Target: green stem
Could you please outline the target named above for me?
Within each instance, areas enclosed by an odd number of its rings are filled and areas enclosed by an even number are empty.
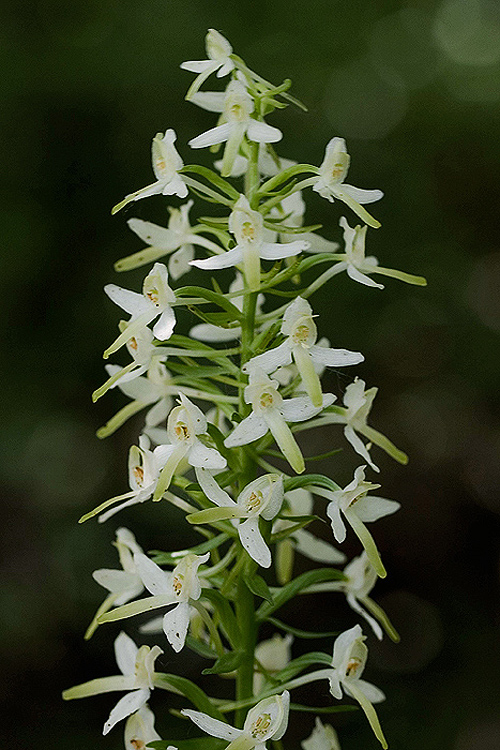
[[[253,697],[254,655],[257,637],[257,630],[255,624],[254,598],[241,575],[238,581],[237,589],[236,614],[242,637],[242,645],[245,655],[237,672],[236,687],[236,700],[241,701]],[[246,709],[240,708],[236,710],[235,719],[236,725],[242,727],[246,716]],[[244,554],[243,548],[240,554]]]

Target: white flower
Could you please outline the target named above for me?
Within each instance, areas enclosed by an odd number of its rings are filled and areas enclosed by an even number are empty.
[[[198,711],[184,709],[180,712],[189,718],[201,729],[210,735],[231,742],[225,750],[266,750],[266,740],[279,740],[284,734],[288,724],[289,702],[290,698],[287,690],[280,695],[276,695],[261,701],[248,712],[243,729],[238,729]]]
[[[281,140],[282,134],[280,130],[252,117],[254,110],[254,103],[245,86],[240,80],[234,79],[229,84],[225,92],[199,92],[192,97],[193,102],[210,111],[222,113],[222,124],[210,129],[189,141],[188,145],[194,148],[203,148],[226,142],[221,171],[222,176],[230,176],[235,159],[245,136],[251,141],[259,143],[273,143]]]
[[[190,224],[188,215],[194,201],[190,201],[179,208],[168,207],[170,216],[167,228],[136,218],[129,219],[127,223],[130,229],[138,235],[143,241],[148,243],[149,247],[117,261],[114,266],[116,271],[123,271],[135,269],[148,263],[153,262],[166,255],[172,254],[168,263],[169,273],[175,281],[190,270],[190,262],[194,257],[194,244],[216,251],[220,251],[219,246],[207,239],[198,235],[193,229]]]
[[[208,323],[203,323],[195,326],[189,332],[190,337],[206,342],[222,342],[231,341],[241,337],[241,327],[228,328],[224,328]],[[242,275],[237,271],[235,278],[229,287],[229,293],[233,295],[241,291],[241,295],[230,298],[233,305],[242,312],[243,307],[244,293],[244,284]],[[256,317],[261,314],[264,301],[264,294],[259,294],[257,299],[256,310]]]
[[[234,63],[231,58],[232,48],[229,42],[224,36],[214,29],[209,29],[205,39],[208,60],[194,61],[186,61],[181,64],[181,69],[187,70],[198,74],[188,91],[186,99],[190,100],[208,77],[215,72],[219,78],[226,76],[234,69]]]
[[[114,691],[129,690],[124,697],[120,699],[111,712],[104,726],[103,732],[104,736],[121,720],[131,715],[145,705],[154,686],[154,663],[156,659],[163,651],[157,646],[151,647],[144,645],[138,648],[132,639],[122,631],[115,641],[114,647],[117,664],[122,674],[114,676],[95,679],[69,689],[63,692],[63,699],[68,700],[77,699]]]
[[[100,569],[93,572],[93,579],[107,590],[109,594],[99,608],[97,612],[85,634],[85,640],[89,639],[96,630],[98,617],[106,612],[113,606],[119,606],[124,604],[140,595],[144,589],[143,583],[136,569],[133,557],[134,552],[142,552],[141,548],[137,543],[132,532],[123,527],[116,530],[116,545],[122,570],[112,569]]]
[[[291,646],[293,642],[293,636],[289,634],[282,636],[278,634],[274,634],[272,638],[261,642],[255,647],[255,658],[259,666],[263,668],[264,672],[272,676],[286,667],[291,659]],[[260,671],[255,671],[254,676],[253,687],[254,695],[258,695],[262,691],[266,681],[266,675]]]
[[[325,394],[321,406],[315,407],[308,396],[305,396],[284,400],[277,390],[278,382],[271,379],[256,367],[250,371],[249,384],[245,389],[244,396],[245,402],[252,405],[252,413],[242,420],[224,442],[225,446],[229,448],[247,444],[260,438],[270,431],[283,454],[294,470],[298,473],[302,473],[305,468],[303,457],[287,422],[302,422],[318,414],[324,408],[332,404],[335,398],[332,394]]]
[[[152,406],[146,414],[145,421],[146,427],[154,427],[167,418],[172,406],[172,396],[179,394],[179,388],[172,384],[172,378],[158,357],[153,357],[151,364],[147,372],[147,377],[137,377],[131,381],[125,379],[116,381],[111,388],[116,386],[127,396],[133,400],[107,422],[108,423],[97,431],[97,437],[102,438],[109,436],[117,429],[130,417],[147,406]],[[123,369],[116,365],[106,365],[105,369],[111,378]]]
[[[266,474],[249,483],[241,492],[235,502],[218,484],[210,473],[203,469],[196,469],[196,475],[201,488],[205,495],[217,506],[227,508],[227,514],[223,517],[233,519],[236,526],[241,543],[252,559],[261,566],[267,568],[271,566],[271,553],[259,529],[259,516],[267,520],[272,520],[279,513],[283,500],[283,480],[281,476],[276,474]],[[207,509],[194,515],[209,522],[212,509]],[[222,521],[222,515],[217,511],[217,518]],[[193,522],[200,523],[199,519]]]
[[[246,280],[251,290],[258,290],[260,283],[260,259],[269,260],[275,260],[296,255],[308,248],[309,244],[301,240],[283,244],[264,242],[263,215],[251,209],[246,197],[241,194],[229,218],[229,229],[236,239],[236,246],[230,250],[206,259],[192,262],[194,266],[209,270],[232,267],[243,264]]]
[[[129,203],[155,194],[174,195],[184,198],[188,196],[188,190],[182,177],[178,172],[183,166],[183,162],[174,145],[177,136],[173,129],[167,129],[164,134],[157,133],[152,142],[152,167],[158,181],[127,196],[111,210],[113,215]]]
[[[332,726],[328,724],[324,725],[319,717],[316,717],[315,726],[310,736],[305,740],[301,742],[302,750],[341,750],[337,735]]]
[[[167,340],[172,335],[176,321],[174,312],[171,306],[175,301],[175,294],[168,284],[168,274],[166,266],[156,262],[144,280],[142,294],[110,284],[105,286],[104,290],[108,297],[116,304],[131,315],[127,327],[104,353],[104,359],[108,357],[126,343],[129,338],[142,330],[157,317],[160,316],[153,328],[153,333],[156,338],[162,341]]]
[[[365,638],[359,625],[352,628],[340,634],[335,641],[333,650],[332,669],[329,678],[331,695],[340,700],[344,692],[359,702],[369,721],[383,748],[388,748],[372,703],[378,703],[385,699],[384,693],[374,685],[361,678],[367,660],[368,650],[364,642]]]
[[[365,257],[365,246],[367,226],[358,225],[354,228],[350,227],[345,217],[341,217],[339,224],[344,230],[345,253],[346,259],[343,263],[351,279],[365,285],[383,289],[383,285],[372,280],[367,274],[376,273],[378,265],[378,259],[374,256]]]
[[[394,513],[400,508],[400,504],[395,501],[368,494],[372,490],[377,489],[380,485],[365,481],[365,466],[360,466],[355,471],[353,481],[341,490],[333,491],[314,486],[313,492],[330,500],[327,509],[327,514],[330,518],[334,537],[340,544],[346,539],[346,528],[342,515],[351,526],[363,545],[370,561],[380,577],[385,577],[386,573],[374,541],[365,524]]]
[[[367,204],[377,201],[383,197],[383,192],[379,190],[363,190],[344,183],[349,168],[350,158],[346,150],[346,144],[343,138],[333,137],[327,145],[323,161],[319,168],[319,176],[312,189],[332,202],[336,199],[343,201],[361,218],[369,225],[377,229],[381,224],[376,220],[363,208],[361,204]]]
[[[154,493],[153,500],[160,500],[164,493],[168,488],[172,478],[180,463],[185,459],[191,466],[212,469],[223,469],[227,464],[226,460],[216,449],[208,447],[197,436],[205,436],[207,432],[207,421],[204,413],[181,392],[180,397],[180,404],[172,409],[167,421],[167,437],[169,444],[161,446],[164,450],[167,457]]]
[[[146,704],[128,718],[125,726],[124,737],[125,750],[146,750],[147,745],[151,742],[157,740],[161,740],[161,738],[155,730],[154,726],[155,718],[153,713]],[[166,750],[177,750],[171,746]]]
[[[342,349],[334,349],[316,344],[317,336],[317,329],[313,319],[312,308],[306,300],[299,296],[286,308],[280,332],[287,337],[283,343],[272,349],[249,360],[243,368],[243,372],[250,372],[253,367],[259,367],[264,373],[271,373],[280,367],[290,365],[293,359],[297,367],[306,391],[315,407],[321,406],[323,397],[320,380],[314,365],[335,367],[355,365],[363,361],[365,357],[360,353]]]
[[[153,451],[149,450],[150,443],[148,436],[142,435],[139,438],[139,446],[132,446],[129,451],[128,468],[129,484],[131,491],[109,499],[82,517],[79,522],[81,523],[100,513],[99,522],[101,523],[107,520],[112,516],[125,508],[146,501],[152,496],[157,484],[160,472],[168,457],[168,447],[163,445],[156,447]],[[118,506],[104,512],[109,507],[120,502]]]

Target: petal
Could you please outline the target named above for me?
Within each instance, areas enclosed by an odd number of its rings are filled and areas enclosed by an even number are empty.
[[[265,415],[265,419],[274,438],[278,446],[289,463],[296,473],[302,473],[305,469],[305,463],[300,449],[290,429],[282,415],[277,408],[266,409]]]
[[[364,357],[361,353],[343,349],[336,349],[313,345],[310,350],[313,361],[318,364],[331,367],[351,366],[356,365],[364,361]]]
[[[94,679],[85,683],[75,686],[64,691],[62,695],[63,700],[70,700],[83,698],[105,693],[133,689],[135,678],[133,674],[128,676],[118,675]]]
[[[264,436],[268,431],[268,426],[266,421],[263,417],[253,412],[238,424],[230,435],[224,440],[224,445],[229,448],[238,446],[248,444]]]
[[[378,283],[373,280],[368,276],[351,264],[347,264],[347,273],[351,279],[357,282],[367,286],[383,289],[384,287],[383,285]]]
[[[320,413],[322,409],[331,404],[335,398],[332,394],[324,394],[323,399],[322,406],[318,407],[314,406],[311,400],[308,396],[303,396],[284,400],[280,407],[280,410],[286,420],[292,422],[299,422],[304,421],[313,417]]]
[[[169,339],[173,332],[176,321],[174,310],[168,305],[153,328],[153,333],[156,338],[162,341]]]
[[[185,244],[175,252],[174,252],[170,259],[168,264],[169,272],[173,279],[176,280],[191,270],[190,267],[191,262],[194,258],[194,248],[192,244]]]
[[[169,594],[171,591],[169,575],[164,571],[149,558],[141,552],[134,554],[134,561],[137,572],[145,586],[151,594],[156,595]]]
[[[134,675],[135,663],[137,657],[138,649],[132,638],[122,631],[115,640],[114,645],[115,656],[117,664],[123,675]]]
[[[296,255],[309,249],[309,243],[300,240],[287,243],[262,243],[260,251],[260,257],[265,260],[275,260]]]
[[[229,507],[236,506],[235,502],[218,484],[210,472],[203,468],[196,468],[195,473],[199,484],[203,492],[207,498],[220,507]]]
[[[310,532],[304,529],[300,529],[292,536],[296,541],[296,550],[313,561],[335,564],[346,561],[346,556],[326,541],[315,536]]]
[[[359,678],[356,682],[357,685],[368,699],[372,703],[378,703],[384,701],[386,697],[382,690],[381,690],[373,684]]]
[[[367,461],[374,471],[379,472],[379,468],[376,466],[372,460],[368,450],[363,442],[355,432],[353,428],[349,425],[345,425],[344,432],[346,438],[351,444],[355,451],[360,455]]]
[[[361,520],[365,522],[372,522],[394,513],[401,507],[399,502],[383,498],[376,496],[368,495],[357,500],[355,507],[356,513]]]
[[[346,537],[346,528],[340,513],[340,510],[336,502],[331,502],[327,507],[326,512],[331,521],[331,524],[334,536],[337,542],[342,543]]]
[[[231,341],[240,337],[241,335],[241,328],[233,328],[229,329],[221,328],[212,324],[197,324],[189,332],[189,336],[203,342],[222,342]]]
[[[195,93],[190,99],[190,101],[204,110],[213,112],[222,113],[224,109],[225,96],[225,92],[205,91]]]
[[[375,202],[381,199],[385,194],[379,190],[367,190],[358,188],[348,184],[342,183],[342,190],[349,194],[354,200],[361,204],[367,204]]]
[[[238,245],[235,248],[215,256],[201,260],[190,261],[192,266],[207,270],[212,270],[231,267],[241,264],[243,260],[243,251]]]
[[[93,572],[92,576],[97,583],[112,593],[121,593],[132,587],[136,582],[136,577],[133,573],[129,573],[123,570],[107,569],[101,569]]]
[[[265,373],[272,373],[280,367],[285,366],[291,363],[292,359],[291,349],[288,340],[277,347],[254,357],[247,362],[242,368],[243,373],[248,373],[254,367],[259,367]]]
[[[250,140],[260,143],[274,143],[280,141],[283,136],[282,132],[278,129],[263,122],[251,119],[247,127],[247,135]]]
[[[145,423],[147,427],[155,427],[166,419],[172,407],[172,400],[170,397],[166,397],[159,400],[147,413],[145,417]]]
[[[216,64],[211,60],[203,60],[199,61],[188,61],[181,63],[180,68],[187,71],[197,73],[201,73],[209,70],[211,71],[216,69]]]
[[[169,642],[176,653],[180,652],[184,646],[189,624],[190,605],[186,602],[179,602],[170,612],[166,613],[163,619],[163,629]]]
[[[379,640],[383,640],[383,632],[378,622],[364,609],[356,598],[353,594],[348,593],[346,597],[348,603],[351,608],[359,614],[366,619],[366,620],[370,625],[374,633]]]
[[[264,568],[269,568],[272,562],[271,553],[265,542],[259,529],[259,521],[258,517],[251,517],[238,525],[238,533],[241,543],[252,559]]]
[[[197,440],[189,451],[187,458],[190,464],[194,467],[199,467],[211,469],[222,469],[226,467],[227,463],[226,459],[216,449],[205,446],[201,441]]]
[[[197,149],[219,144],[228,140],[233,129],[233,125],[230,123],[225,123],[225,124],[212,128],[189,141],[188,144],[191,148]]]
[[[104,288],[105,292],[110,299],[133,317],[135,317],[151,309],[151,302],[145,298],[142,294],[126,289],[120,287],[114,284],[107,284]]]
[[[133,218],[127,221],[129,228],[141,238],[145,242],[155,248],[170,252],[176,250],[179,245],[179,235],[171,230],[167,228],[137,218]]]
[[[120,699],[110,713],[109,717],[104,726],[103,735],[105,735],[121,720],[132,714],[143,706],[149,698],[150,690],[146,688],[134,691],[127,694]]]
[[[231,741],[243,734],[242,730],[233,727],[223,722],[213,718],[204,713],[187,709],[182,709],[181,714],[191,719],[198,727],[211,736],[226,740]]]

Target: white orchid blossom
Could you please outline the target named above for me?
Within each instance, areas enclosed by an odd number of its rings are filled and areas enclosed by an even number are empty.
[[[343,518],[349,523],[361,542],[373,566],[380,577],[386,577],[386,572],[372,536],[366,527],[364,523],[372,522],[395,512],[400,508],[400,504],[395,501],[368,494],[381,486],[365,481],[365,465],[355,469],[354,480],[343,489],[335,491],[315,486],[311,488],[314,493],[328,499],[327,514],[330,518],[334,537],[340,544],[346,539],[346,528]]]
[[[184,648],[189,623],[191,606],[189,601],[197,601],[201,594],[201,586],[198,574],[198,567],[207,562],[210,556],[208,552],[202,556],[187,554],[171,572],[164,571],[143,553],[135,553],[134,558],[134,563],[144,585],[153,596],[148,597],[115,609],[102,616],[99,622],[111,622],[175,604],[164,616],[162,626],[165,634],[174,651],[179,652]]]
[[[154,726],[155,718],[153,713],[147,705],[144,705],[127,719],[124,732],[124,740],[125,750],[146,750],[148,744],[153,741],[162,739],[155,730]],[[166,750],[177,750],[172,745]]]
[[[191,265],[207,270],[211,270],[243,265],[246,280],[251,290],[258,290],[260,283],[260,260],[275,260],[296,255],[308,248],[309,244],[301,240],[285,243],[266,242],[262,214],[251,209],[247,198],[241,195],[229,217],[229,229],[236,239],[236,246],[226,252],[198,261],[192,261]]]
[[[201,323],[190,329],[189,336],[204,342],[215,343],[230,341],[241,337],[241,327],[228,328],[224,328],[208,323]],[[242,312],[243,307],[244,293],[244,282],[241,274],[238,271],[235,278],[229,287],[230,298],[233,305]],[[259,294],[257,299],[256,308],[256,316],[260,315],[262,311],[262,306],[265,300],[263,294]],[[234,297],[238,292],[242,294]]]
[[[249,382],[244,391],[245,402],[252,405],[252,412],[240,422],[225,440],[224,445],[229,448],[248,444],[263,437],[269,430],[283,454],[296,473],[302,473],[305,468],[303,456],[287,422],[301,422],[307,420],[320,413],[322,409],[332,404],[336,397],[332,394],[323,395],[322,405],[318,407],[314,406],[308,395],[284,400],[277,390],[278,382],[271,379],[256,366],[250,370]]]
[[[142,434],[139,438],[139,445],[130,447],[128,461],[128,472],[130,491],[121,495],[109,499],[82,517],[79,522],[81,523],[99,514],[99,523],[104,522],[117,513],[127,507],[144,502],[150,499],[155,490],[161,470],[168,458],[168,446],[162,445],[156,447],[153,451],[149,450],[150,446],[149,438]],[[116,506],[107,511],[110,506]]]
[[[157,646],[151,647],[144,645],[138,648],[132,639],[122,631],[115,640],[114,647],[116,660],[122,674],[108,677],[98,678],[69,689],[63,692],[63,699],[68,700],[77,699],[114,691],[129,691],[118,702],[111,712],[104,726],[103,732],[104,736],[121,720],[131,715],[147,703],[154,685],[154,663],[157,657],[164,652]]]
[[[153,500],[158,501],[169,487],[171,480],[180,463],[185,459],[192,467],[222,470],[227,464],[226,460],[216,449],[206,446],[198,436],[207,436],[207,421],[204,413],[181,392],[180,397],[180,404],[172,409],[167,421],[167,434],[168,444],[161,446],[164,450],[167,457],[154,493]]]
[[[199,106],[210,111],[222,113],[222,124],[210,129],[189,141],[188,145],[195,149],[226,143],[222,162],[221,175],[225,177],[230,175],[241,144],[246,136],[251,141],[259,143],[274,143],[282,139],[282,133],[278,129],[252,117],[254,110],[254,102],[241,80],[233,79],[229,84],[225,92],[198,92],[192,97],[192,101]]]
[[[229,74],[234,68],[234,63],[231,58],[232,52],[232,47],[226,38],[219,32],[214,29],[209,29],[205,39],[207,60],[186,61],[180,65],[181,69],[199,74],[191,85],[186,96],[187,100],[191,99],[208,77],[214,73],[220,78]]]
[[[168,274],[166,266],[160,263],[155,263],[152,269],[144,280],[142,294],[110,284],[105,286],[104,290],[108,297],[116,304],[131,315],[127,327],[104,353],[105,359],[125,344],[130,337],[135,335],[143,329],[156,318],[160,316],[153,328],[153,333],[156,338],[162,341],[167,340],[172,334],[176,323],[175,314],[171,306],[175,301],[175,294],[168,284]]]
[[[191,719],[193,723],[209,735],[222,739],[230,743],[225,750],[266,750],[268,740],[276,741],[282,738],[288,725],[289,703],[291,698],[286,690],[280,695],[275,695],[261,701],[249,710],[242,729],[237,729],[226,723],[213,718],[204,713],[184,708],[181,713]]]
[[[255,649],[255,659],[257,663],[257,669],[254,673],[253,690],[255,695],[259,695],[262,691],[266,682],[266,675],[272,676],[286,667],[291,659],[291,646],[293,642],[293,636],[289,634],[282,636],[276,633],[269,639],[260,642]]]
[[[314,729],[309,737],[301,742],[301,746],[303,750],[341,750],[337,735],[332,726],[328,724],[324,725],[319,717],[316,717]]]
[[[337,367],[356,365],[363,361],[364,357],[361,353],[342,349],[327,348],[316,344],[317,336],[317,329],[313,319],[312,308],[306,300],[299,296],[286,308],[280,332],[287,337],[282,344],[249,360],[243,367],[243,371],[248,373],[256,366],[266,373],[272,373],[280,367],[287,366],[294,360],[301,377],[304,387],[314,406],[321,407],[323,397],[320,380],[314,365]]]
[[[168,266],[169,272],[175,281],[190,270],[190,261],[194,259],[194,244],[220,253],[219,246],[194,231],[189,222],[189,211],[193,204],[192,199],[178,208],[168,207],[170,216],[167,228],[136,218],[129,219],[127,223],[130,229],[149,245],[144,249],[117,261],[114,266],[116,271],[122,271],[131,270],[155,261],[164,256],[171,255]]]
[[[346,150],[346,144],[344,138],[333,137],[327,145],[323,161],[319,168],[319,176],[313,185],[313,190],[331,202],[337,199],[342,201],[352,209],[367,224],[375,228],[380,227],[380,223],[369,214],[361,204],[368,204],[380,200],[383,196],[383,192],[379,190],[364,190],[344,183],[349,167],[350,157]]]
[[[202,469],[196,469],[196,475],[201,488],[207,498],[219,507],[215,509],[206,509],[193,514],[190,521],[197,524],[214,520],[233,519],[242,545],[253,560],[263,567],[269,568],[272,562],[271,553],[265,541],[259,528],[259,517],[269,521],[276,517],[280,510],[283,500],[283,480],[281,475],[275,474],[266,474],[249,483],[241,492],[235,501],[218,484],[209,471]]]
[[[386,700],[383,692],[373,684],[361,679],[365,666],[368,654],[368,649],[364,643],[365,637],[360,626],[357,625],[341,634],[335,639],[332,662],[332,670],[329,677],[331,695],[340,700],[344,692],[359,702],[361,707],[365,713],[376,736],[384,749],[388,747],[375,711],[372,704]]]
[[[120,606],[137,597],[143,592],[144,588],[142,581],[136,569],[133,556],[135,552],[142,552],[141,547],[137,544],[134,534],[126,528],[122,527],[116,530],[116,542],[114,543],[117,548],[122,569],[101,569],[94,571],[92,575],[95,581],[110,592],[98,610],[85,634],[85,640],[89,639],[96,630],[98,618],[114,606]]]
[[[129,203],[155,194],[176,195],[182,199],[187,198],[188,190],[182,176],[178,172],[183,166],[183,162],[174,145],[177,137],[174,129],[167,129],[164,134],[157,133],[152,142],[152,165],[157,181],[135,192],[128,195],[112,209],[112,214],[116,213]]]

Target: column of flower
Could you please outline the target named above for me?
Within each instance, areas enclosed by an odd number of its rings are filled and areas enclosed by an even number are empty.
[[[65,691],[65,699],[125,690],[103,727],[105,735],[124,718],[126,750],[182,748],[184,740],[160,740],[149,703],[153,688],[168,691],[167,709],[183,708],[179,714],[219,741],[213,746],[241,750],[281,748],[290,710],[305,709],[290,702],[290,691],[301,685],[327,679],[333,699],[348,695],[360,705],[382,747],[388,747],[373,705],[385,699],[382,691],[361,678],[367,658],[366,640],[358,623],[335,639],[332,655],[316,651],[292,659],[294,638],[331,638],[331,634],[298,629],[272,616],[289,600],[302,593],[340,592],[380,639],[384,630],[396,641],[398,636],[385,614],[369,595],[378,577],[387,575],[367,523],[398,510],[398,503],[370,494],[380,486],[365,478],[366,463],[377,472],[369,450],[373,443],[404,464],[407,456],[366,422],[376,391],[357,378],[346,389],[343,406],[336,405],[336,395],[322,392],[321,377],[326,367],[358,366],[363,360],[361,353],[333,347],[317,334],[321,326],[308,299],[344,269],[352,280],[380,290],[372,275],[377,273],[422,286],[425,279],[379,266],[376,258],[364,256],[367,228],[381,225],[363,206],[383,197],[379,190],[363,190],[344,183],[350,162],[343,138],[331,139],[320,167],[280,159],[271,145],[280,141],[283,133],[264,118],[290,103],[304,107],[288,93],[290,81],[276,87],[249,69],[222,35],[211,28],[206,37],[207,60],[185,62],[181,67],[197,74],[186,99],[220,116],[216,125],[190,141],[192,149],[224,150],[212,169],[182,162],[172,128],[155,136],[151,151],[156,182],[127,196],[113,211],[155,194],[194,199],[170,209],[166,228],[132,217],[128,226],[148,246],[116,262],[118,272],[152,264],[140,293],[109,284],[104,291],[130,318],[119,323],[119,335],[103,354],[106,359],[126,346],[130,362],[105,366],[109,378],[93,395],[94,401],[116,386],[130,400],[97,434],[106,438],[136,413],[146,409],[143,431],[128,453],[129,491],[105,501],[81,518],[105,521],[127,507],[148,501],[177,506],[203,539],[191,548],[146,555],[128,529],[118,528],[115,539],[122,569],[95,571],[94,578],[108,593],[85,634],[89,639],[100,625],[162,610],[139,628],[144,633],[163,633],[161,645],[139,647],[123,630],[114,641],[119,675],[96,679]],[[306,428],[341,423],[348,441],[365,462],[344,490],[326,475],[309,473],[297,435]],[[332,202],[341,201],[366,224],[353,228],[341,217],[346,250],[316,233],[320,225],[304,226],[305,203],[301,193],[308,187]],[[202,672],[233,679],[234,694],[216,700],[183,675],[156,671],[164,652],[192,649],[211,665]],[[365,551],[341,571],[331,565],[346,562],[345,554],[313,533],[313,497],[327,499],[326,513],[338,543],[346,538],[346,520]],[[339,749],[334,729],[318,720],[310,737],[302,742],[304,750]],[[202,216],[192,225],[189,216],[196,198],[221,206],[225,215]],[[295,552],[324,565],[292,578]],[[206,286],[180,286],[179,281],[194,265],[205,272]],[[178,319],[195,315],[199,321],[188,338],[175,332]],[[201,91],[202,84],[212,75],[229,79],[224,91]],[[260,641],[260,627],[267,622],[287,635]],[[237,273],[225,294],[217,270],[231,268]],[[161,524],[160,506],[147,505]],[[180,695],[195,707],[184,708]],[[267,582],[258,569],[268,569]],[[161,260],[169,256],[169,271]]]

